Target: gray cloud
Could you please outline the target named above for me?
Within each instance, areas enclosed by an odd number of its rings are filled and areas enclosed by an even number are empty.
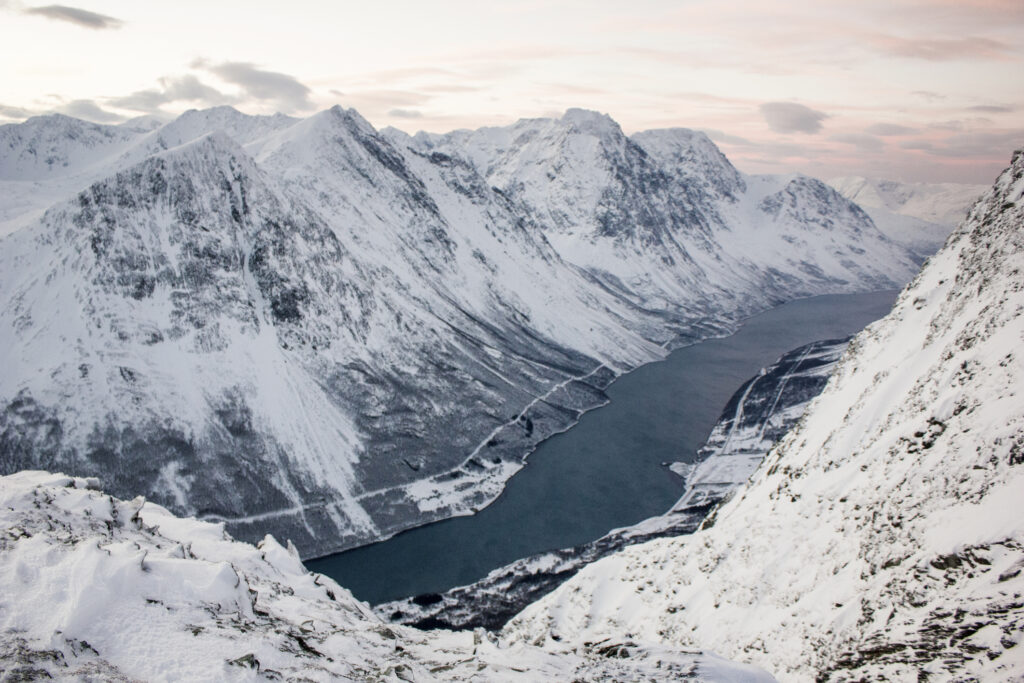
[[[918,130],[913,128],[896,124],[886,123],[878,123],[868,126],[864,132],[878,136],[896,136],[916,134]]]
[[[387,112],[388,116],[399,118],[414,119],[423,117],[422,111],[396,108]]]
[[[110,123],[123,121],[124,117],[106,110],[101,107],[94,101],[85,99],[78,99],[67,103],[59,108],[58,111],[73,117],[87,120],[99,123]]]
[[[292,110],[309,110],[315,106],[310,99],[311,89],[294,77],[286,74],[264,70],[251,63],[243,62],[226,62],[218,64],[210,64],[201,59],[191,66],[207,70],[227,82],[240,87],[247,95],[258,100],[272,102],[283,109]]]
[[[39,7],[32,7],[22,10],[26,14],[41,16],[50,19],[69,22],[85,28],[100,30],[105,29],[118,29],[124,24],[121,20],[105,15],[74,7],[59,5],[48,5]]]
[[[934,156],[965,159],[1008,159],[1013,150],[1024,146],[1024,129],[1014,130],[975,132],[969,132],[952,135],[944,140],[941,146],[935,146],[928,152]]]
[[[114,123],[124,121],[125,117],[105,109],[94,100],[80,99],[69,101],[63,101],[62,98],[54,97],[52,104],[43,109],[30,109],[0,104],[0,118],[23,120],[31,117],[50,114],[55,112],[77,118],[98,123]]]
[[[236,103],[237,99],[223,93],[199,80],[196,76],[190,74],[179,77],[166,77],[158,80],[159,88],[137,91],[126,96],[112,98],[108,101],[110,105],[119,108],[149,113],[159,113],[163,105],[177,101],[191,102],[203,106],[213,106]]]
[[[932,143],[922,140],[908,140],[899,144],[900,148],[910,150],[923,150],[925,151],[933,149]]]
[[[874,152],[879,151],[885,147],[883,141],[873,135],[854,133],[846,133],[844,134],[834,134],[829,137],[830,140],[852,145],[862,151],[869,152]]]
[[[946,96],[941,94],[930,91],[918,90],[911,93],[912,94],[922,98],[929,102],[941,101],[947,99]]]
[[[776,132],[783,133],[803,133],[810,134],[819,132],[822,128],[822,120],[829,116],[824,113],[810,108],[801,104],[790,102],[768,102],[760,105],[759,110],[771,129]]]
[[[1006,43],[988,38],[968,36],[963,38],[943,39],[916,39],[885,35],[880,35],[873,38],[870,42],[878,51],[897,56],[933,61],[949,61],[966,59],[1003,61],[1014,58],[1014,48]]]
[[[0,117],[12,119],[25,119],[37,114],[38,112],[15,106],[0,104]]]
[[[973,127],[983,127],[990,126],[994,123],[991,119],[984,117],[973,117],[966,119],[957,119],[934,122],[928,125],[929,128],[940,130],[955,131],[962,131],[971,129]]]
[[[1014,108],[1009,106],[995,105],[978,105],[969,107],[968,110],[973,111],[987,113],[1009,113],[1014,111]]]
[[[396,90],[382,89],[380,90],[348,91],[341,99],[344,106],[353,107],[366,117],[385,116],[394,116],[400,118],[426,118],[426,116],[416,116],[418,109],[433,99],[431,95],[409,90]],[[431,120],[437,120],[437,116],[431,116]]]

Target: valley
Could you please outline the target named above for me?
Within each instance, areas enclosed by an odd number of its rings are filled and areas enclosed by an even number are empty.
[[[705,135],[680,128],[627,135],[608,115],[574,109],[557,118],[525,119],[509,127],[410,137],[392,129],[377,131],[355,111],[335,107],[304,118],[245,115],[229,107],[187,112],[165,124],[98,125],[55,114],[0,128],[0,212],[11,232],[0,244],[0,351],[12,370],[0,377],[0,472],[42,467],[102,478],[113,493],[145,495],[179,513],[226,524],[232,534],[254,542],[268,533],[291,539],[307,558],[374,542],[425,523],[478,511],[494,501],[534,447],[607,400],[604,391],[614,378],[695,341],[734,332],[740,320],[786,301],[815,295],[873,291],[901,286],[917,269],[914,254],[885,236],[863,210],[817,180],[803,176],[753,176],[738,172]]]
[[[605,390],[610,403],[585,414],[574,427],[545,441],[528,457],[528,466],[515,475],[495,502],[471,516],[456,518],[406,531],[389,540],[325,558],[307,561],[308,568],[338,580],[358,598],[374,604],[426,593],[438,593],[482,579],[487,573],[521,558],[592,542],[613,529],[629,526],[667,512],[685,491],[685,481],[668,470],[667,464],[677,461],[693,463],[733,392],[747,379],[797,345],[808,341],[849,336],[889,311],[896,292],[822,296],[789,303],[744,321],[737,333],[675,350],[663,361],[648,364],[617,379]]]

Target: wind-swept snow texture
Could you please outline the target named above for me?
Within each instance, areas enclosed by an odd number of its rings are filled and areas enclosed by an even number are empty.
[[[754,667],[732,663],[707,653],[644,647],[627,640],[594,643],[572,652],[550,652],[531,645],[502,646],[484,632],[427,632],[385,624],[329,578],[306,572],[293,545],[282,546],[268,535],[256,546],[230,540],[222,525],[177,518],[163,508],[138,498],[124,502],[96,490],[97,481],[40,472],[24,472],[0,478],[0,679],[9,680],[197,681],[338,680],[380,681],[643,680],[773,681],[771,677]]]
[[[922,261],[940,248],[947,237],[963,219],[973,204],[987,188],[981,185],[946,183],[937,184],[913,183],[858,177],[841,177],[826,181],[845,197],[861,206],[871,217],[878,228],[890,238],[911,250]]]
[[[505,628],[504,643],[537,642],[557,636],[560,647],[629,633],[636,641],[678,647],[701,647],[766,668],[782,680],[1020,680],[1024,670],[1024,520],[1019,513],[1024,494],[1024,355],[1024,152],[1016,152],[1010,166],[899,299],[892,313],[857,336],[823,393],[811,405],[803,420],[772,450],[748,484],[710,516],[703,529],[690,537],[654,541],[592,564],[558,590],[527,609]]]
[[[628,527],[617,529],[592,542],[571,548],[536,554],[491,571],[486,577],[470,585],[454,588],[442,594],[427,594],[374,606],[375,612],[384,619],[421,628],[498,629],[522,609],[569,579],[584,566],[627,547],[654,539],[689,534],[696,530],[710,510],[736,487],[743,485],[772,446],[800,419],[812,398],[823,389],[848,340],[817,341],[789,352],[742,385],[727,404],[707,443],[698,451],[696,464],[672,463],[670,468],[686,480],[687,489],[670,511]]]
[[[817,294],[890,288],[909,279],[915,268],[910,255],[881,234],[863,211],[817,180],[803,177],[749,177],[738,173],[704,135],[679,129],[626,136],[607,116],[575,110],[558,119],[524,121],[508,128],[411,138],[395,131],[377,132],[354,111],[334,108],[303,119],[247,116],[224,107],[186,113],[170,123],[100,126],[57,115],[0,127],[0,221],[10,233],[0,244],[0,472],[45,468],[101,478],[114,495],[145,495],[179,513],[227,523],[232,533],[253,541],[272,531],[310,557],[386,537],[402,529],[479,508],[495,498],[535,445],[605,400],[602,390],[617,374],[667,354],[666,349],[733,329],[738,319],[788,299]]]

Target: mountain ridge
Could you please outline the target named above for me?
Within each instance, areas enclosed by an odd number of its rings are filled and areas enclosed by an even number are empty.
[[[304,119],[247,116],[227,107],[188,113],[156,129],[101,127],[119,141],[96,152],[90,140],[65,138],[69,163],[44,182],[4,181],[0,215],[23,227],[5,239],[0,284],[1,353],[26,371],[0,381],[0,454],[5,470],[40,464],[94,477],[113,467],[122,474],[114,492],[143,493],[180,513],[227,521],[238,536],[256,540],[268,531],[293,540],[306,557],[356,545],[490,503],[536,444],[605,400],[602,390],[617,374],[665,355],[670,347],[727,332],[746,316],[792,297],[890,287],[913,274],[914,262],[847,202],[808,180],[732,177],[758,189],[753,195],[730,183],[733,195],[692,182],[703,167],[682,174],[695,158],[712,158],[711,167],[730,168],[705,137],[689,136],[698,152],[685,152],[680,132],[662,157],[675,159],[672,173],[603,115],[575,111],[558,120],[528,121],[484,136],[553,136],[562,142],[553,155],[543,141],[518,150],[515,163],[547,168],[515,182],[506,153],[484,169],[477,148],[376,132],[356,111],[333,108]],[[81,382],[99,382],[94,403],[72,400]],[[561,220],[535,210],[540,197],[557,198]],[[95,237],[74,254],[61,240],[82,240],[83,230]],[[139,453],[134,469],[121,462],[126,442]],[[17,136],[18,127],[3,126],[0,137]],[[60,273],[48,283],[36,272]]]

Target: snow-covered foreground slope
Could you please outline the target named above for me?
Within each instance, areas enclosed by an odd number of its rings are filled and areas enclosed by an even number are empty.
[[[144,495],[178,512],[227,523],[231,532],[253,541],[272,531],[310,557],[380,539],[412,526],[477,509],[493,500],[535,445],[605,400],[602,390],[617,374],[665,355],[670,347],[728,331],[743,317],[788,299],[816,294],[892,288],[915,272],[909,254],[883,236],[860,209],[812,178],[745,177],[702,135],[676,129],[627,138],[611,119],[588,111],[439,139],[378,132],[354,111],[334,108],[303,119],[248,116],[224,107],[187,113],[163,126],[99,126],[63,117],[43,117],[0,129],[0,213],[7,227],[21,226],[0,244],[0,473],[39,467],[102,478],[114,495]]]
[[[0,478],[0,675],[5,680],[206,681],[295,680],[318,681],[354,680],[409,681],[456,680],[647,680],[770,681],[774,679],[753,667],[735,664],[709,654],[637,645],[628,641],[596,642],[571,653],[553,653],[531,645],[501,646],[481,632],[427,632],[381,623],[366,606],[328,578],[306,572],[293,547],[284,548],[268,535],[257,547],[229,539],[222,525],[181,519],[141,498],[124,502],[94,489],[99,482],[43,472],[25,472]]]
[[[953,229],[966,215],[972,205],[987,188],[981,185],[945,183],[932,184],[922,183],[909,183],[861,177],[840,177],[826,181],[845,197],[861,206],[888,237],[905,246],[923,259],[938,250]]]
[[[746,487],[720,507],[696,535],[635,546],[590,566],[511,622],[503,632],[503,643],[554,642],[568,650],[574,643],[629,636],[641,642],[680,647],[705,647],[737,660],[755,663],[786,680],[1018,680],[1024,672],[1024,520],[1019,513],[1024,494],[1024,356],[1024,152],[1016,152],[1011,165],[899,299],[892,313],[860,334],[801,423],[769,455]]]

